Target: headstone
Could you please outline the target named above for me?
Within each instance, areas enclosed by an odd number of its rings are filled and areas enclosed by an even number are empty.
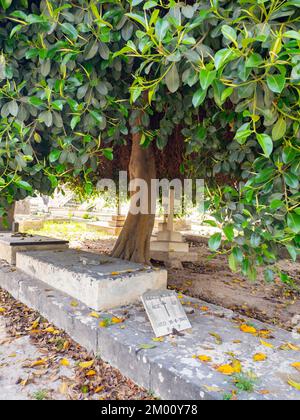
[[[147,292],[142,296],[142,300],[156,337],[160,337],[174,333],[186,330],[191,328],[191,325],[184,310],[184,309],[175,292],[166,290],[166,291]]]

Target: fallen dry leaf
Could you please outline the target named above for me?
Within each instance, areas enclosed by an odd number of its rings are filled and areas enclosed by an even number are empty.
[[[300,351],[300,347],[297,346],[291,343],[286,343],[279,347],[280,350],[289,351]]]
[[[117,324],[125,322],[124,321],[124,319],[116,317],[112,317],[111,321],[113,324]]]
[[[288,382],[288,384],[297,390],[300,391],[300,383],[295,382],[293,379],[289,379]]]
[[[257,330],[253,327],[246,324],[244,324],[240,326],[240,330],[245,333],[252,334],[256,334],[257,332]]]
[[[96,371],[95,370],[91,370],[87,372],[86,375],[86,376],[91,377],[96,375]]]
[[[92,365],[93,367],[94,361],[95,360],[90,360],[92,361],[83,362],[79,363],[79,366],[84,369],[87,369],[91,367]]]
[[[42,366],[46,365],[47,361],[46,359],[39,359],[39,360],[32,362],[30,365],[31,368]]]
[[[100,315],[96,312],[92,312],[88,315],[91,317],[98,319],[100,318]]]
[[[223,374],[224,375],[231,376],[235,373],[236,373],[234,369],[231,365],[227,364],[228,365],[223,365],[218,367],[217,370],[218,372]]]
[[[217,345],[221,345],[223,342],[223,341],[220,335],[215,333],[210,333],[210,337],[211,335],[214,339],[215,338],[216,343]]]
[[[263,353],[258,353],[253,356],[253,360],[256,362],[259,362],[267,360],[267,355]]]
[[[296,362],[296,363],[291,364],[291,366],[300,372],[300,362]]]
[[[205,355],[200,355],[195,357],[197,358],[201,361],[205,363],[211,362],[212,360],[213,359],[209,356]]]
[[[274,345],[271,344],[262,340],[260,340],[261,345],[262,345],[268,348],[274,348]]]

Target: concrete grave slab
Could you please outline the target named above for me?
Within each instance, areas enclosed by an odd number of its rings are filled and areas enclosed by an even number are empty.
[[[148,291],[166,289],[167,285],[167,270],[158,270],[138,264],[112,258],[107,256],[72,250],[67,250],[63,252],[56,251],[38,252],[27,252],[17,253],[17,257],[16,266],[25,273],[81,301],[94,310],[104,310],[133,303],[140,300],[141,295]]]
[[[68,249],[68,241],[50,238],[41,236],[37,236],[18,234],[0,232],[0,259],[6,260],[9,264],[16,265],[16,252],[27,251],[50,250],[63,250]]]
[[[300,336],[297,332],[291,333],[260,322],[255,320],[246,318],[242,321],[239,316],[232,311],[194,299],[180,296],[186,310],[193,329],[180,336],[170,336],[161,341],[153,341],[154,334],[144,309],[140,303],[106,312],[99,312],[99,319],[91,317],[89,308],[83,304],[74,307],[70,297],[17,270],[13,271],[9,265],[0,264],[0,286],[26,305],[35,309],[59,328],[64,330],[76,341],[115,367],[138,384],[146,388],[162,399],[179,400],[221,400],[233,390],[237,391],[233,377],[225,376],[217,371],[216,367],[231,362],[233,354],[241,363],[244,374],[249,372],[257,377],[252,392],[238,391],[237,398],[243,400],[300,400],[300,392],[288,384],[289,378],[300,383],[300,374],[291,365],[299,361],[300,351],[279,349],[287,342],[300,347]],[[241,332],[241,321],[254,326],[258,330],[269,330],[272,337],[263,339],[273,347],[263,346],[260,336]],[[99,321],[114,316],[126,318],[123,323],[112,325],[107,328],[100,328]],[[266,353],[267,359],[262,362],[254,362],[253,355],[259,352]],[[193,355],[206,355],[212,358],[210,363],[204,363]],[[220,336],[222,342],[216,343],[216,333]]]

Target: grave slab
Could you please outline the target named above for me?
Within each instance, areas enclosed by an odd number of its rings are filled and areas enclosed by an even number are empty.
[[[74,298],[79,300],[94,310],[103,310],[133,303],[139,300],[141,295],[148,291],[166,289],[167,285],[167,270],[158,270],[138,264],[112,258],[105,255],[101,255],[73,250],[67,250],[63,252],[56,251],[38,252],[27,252],[17,253],[16,266],[25,273],[51,286],[68,294]]]
[[[232,311],[191,298],[180,296],[186,310],[193,329],[179,336],[170,336],[161,341],[153,341],[154,334],[142,304],[131,305],[106,312],[99,312],[99,320],[90,316],[90,309],[85,305],[79,303],[77,307],[72,306],[72,301],[70,297],[19,271],[6,264],[0,264],[0,286],[28,306],[35,309],[59,328],[64,330],[77,342],[119,370],[138,384],[146,388],[162,399],[179,400],[221,400],[233,391],[237,391],[237,399],[246,400],[300,400],[300,392],[288,384],[290,379],[300,383],[300,373],[290,365],[299,362],[300,351],[279,350],[280,347],[289,343],[295,346],[300,346],[300,336],[297,332],[291,333],[248,318],[243,319]],[[234,377],[225,376],[217,371],[217,366],[232,362],[232,355],[240,361],[244,374],[249,373],[256,377],[253,392],[238,391],[234,383]],[[264,338],[272,347],[263,346],[260,336],[242,332],[240,328],[243,322],[255,327],[257,331],[270,331],[271,338]],[[114,316],[123,317],[125,322],[105,328],[99,327],[99,321]],[[262,362],[254,362],[253,355],[259,352],[266,353],[267,359]],[[211,358],[211,362],[205,364],[193,355],[206,355]],[[216,334],[220,336],[221,342],[217,343]]]
[[[19,234],[5,233],[1,232],[0,235],[0,259],[2,259],[13,265],[17,264],[16,263],[16,252],[27,251],[50,250],[63,250],[68,249],[69,241],[55,239],[41,236],[36,236]]]

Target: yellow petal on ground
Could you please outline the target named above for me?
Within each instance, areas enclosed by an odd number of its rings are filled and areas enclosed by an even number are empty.
[[[224,374],[222,375],[232,376],[235,372],[234,368],[230,365],[221,365],[223,366],[219,366],[217,369],[218,372]]]
[[[70,362],[66,359],[61,359],[60,361],[60,365],[63,366],[70,366]]]
[[[179,294],[177,295],[178,299],[182,299],[185,297],[181,294]]]
[[[206,306],[202,306],[201,308],[200,306],[200,310],[204,312],[210,311],[208,310],[210,309]]]
[[[91,377],[96,375],[96,371],[95,370],[91,370],[87,372],[86,375],[86,376]]]
[[[205,363],[211,362],[212,360],[213,359],[209,356],[205,355],[200,355],[196,357],[201,361]]]
[[[6,310],[4,308],[0,307],[0,313],[4,313]]]
[[[93,366],[94,362],[94,360],[90,360],[92,361],[83,362],[79,363],[79,366],[84,369],[88,369]]]
[[[253,360],[256,362],[259,362],[267,360],[267,355],[263,353],[258,353],[253,356]]]
[[[257,330],[253,327],[246,324],[244,324],[240,326],[240,330],[245,333],[252,334],[256,334],[257,332]]]
[[[273,347],[275,346],[270,343],[266,342],[262,340],[260,340],[261,345],[262,345],[269,348],[275,348]]]
[[[99,327],[104,328],[108,327],[107,326],[107,322],[103,321],[100,321],[99,323]]]
[[[100,318],[100,315],[96,312],[91,312],[89,315],[89,317],[92,317],[98,319]]]
[[[296,362],[296,363],[291,364],[291,366],[300,372],[300,362]]]
[[[118,272],[111,272],[111,275],[114,276],[120,275],[120,273]]]
[[[73,307],[78,307],[79,305],[80,304],[76,301],[71,301],[70,305]]]
[[[291,379],[289,379],[288,382],[289,385],[299,391],[300,391],[300,383],[298,383]]]

